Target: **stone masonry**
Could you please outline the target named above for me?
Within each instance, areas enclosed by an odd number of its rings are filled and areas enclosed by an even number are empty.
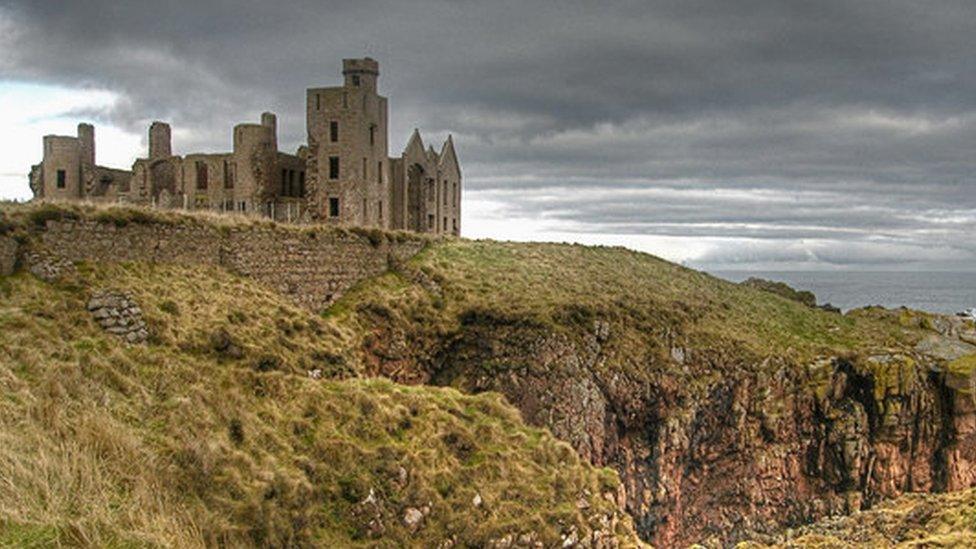
[[[87,305],[88,310],[103,329],[131,344],[143,343],[148,339],[149,333],[145,322],[142,317],[141,309],[128,293],[112,290],[99,290],[93,294]]]
[[[51,220],[32,237],[23,255],[24,266],[31,272],[47,280],[53,280],[72,270],[75,262],[117,262],[132,261],[219,266],[254,280],[291,298],[295,303],[313,310],[325,309],[358,281],[387,272],[392,264],[402,263],[420,251],[427,243],[423,237],[378,232],[372,233],[322,227],[299,228],[290,226],[248,225],[221,227],[191,219],[179,223],[149,222],[132,223],[122,226],[109,222],[82,219],[78,220]]]
[[[462,176],[453,140],[450,135],[438,151],[425,145],[416,129],[402,155],[390,158],[388,140],[389,115],[387,98],[378,94],[379,63],[368,58],[343,60],[343,86],[308,88],[306,95],[307,145],[300,145],[293,154],[278,150],[277,117],[271,112],[262,113],[260,122],[239,124],[233,127],[231,152],[173,155],[171,126],[163,122],[153,122],[149,129],[148,157],[137,159],[130,170],[117,170],[95,164],[95,127],[86,123],[79,124],[76,136],[44,136],[42,162],[32,167],[29,177],[35,199],[133,203],[156,207],[215,211],[267,217],[283,222],[307,222],[455,235],[460,235]]]
[[[18,245],[17,241],[11,237],[0,235],[0,276],[7,276],[13,273],[17,263]]]

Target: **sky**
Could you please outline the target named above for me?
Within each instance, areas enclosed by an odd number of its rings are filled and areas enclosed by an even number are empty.
[[[265,109],[278,113],[280,147],[291,152],[304,142],[304,89],[340,83],[341,58],[371,56],[380,62],[380,91],[390,98],[391,155],[398,154],[415,126],[436,146],[453,133],[464,175],[463,234],[468,237],[622,245],[709,270],[976,270],[976,3],[971,0],[751,0],[535,1],[527,0],[185,1],[153,2],[0,0],[0,198],[29,198],[26,173],[40,159],[43,134],[72,134],[78,121],[95,122],[98,164],[124,168],[145,151],[147,124],[158,119],[171,122],[176,153],[229,150],[233,124],[256,120]]]

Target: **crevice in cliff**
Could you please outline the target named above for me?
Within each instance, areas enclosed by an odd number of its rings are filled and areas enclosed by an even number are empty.
[[[837,359],[836,364],[836,369],[847,377],[848,381],[844,391],[843,397],[859,403],[865,411],[868,421],[868,435],[870,443],[874,443],[879,429],[881,414],[875,395],[875,382],[873,376],[859,373],[850,361],[845,359]]]
[[[640,494],[628,492],[626,510],[634,520],[634,524],[639,536],[644,540],[653,539],[654,535],[667,524],[669,515],[664,501],[660,501],[661,494],[659,489],[662,481],[662,465],[665,460],[661,440],[664,423],[659,414],[655,412],[645,420],[643,433],[646,438],[646,446],[650,451],[643,462],[648,474],[645,478],[632,478],[628,488],[634,491],[638,488],[650,489],[654,491],[654,495],[651,500],[642,502],[647,507],[642,510]]]
[[[938,414],[941,422],[938,439],[938,444],[934,451],[932,471],[932,482],[933,490],[939,492],[947,491],[949,484],[949,463],[951,447],[956,437],[954,396],[952,390],[946,383],[946,374],[932,371],[929,375],[932,385],[936,388],[938,399]]]
[[[922,433],[922,420],[923,418],[922,399],[917,397],[912,400],[915,405],[912,410],[912,429],[910,439],[909,458],[909,462],[913,463],[918,459],[918,455]],[[915,475],[914,468],[909,468],[906,474],[902,489],[910,492],[915,483]],[[937,381],[930,376],[930,382],[933,387],[938,387]]]

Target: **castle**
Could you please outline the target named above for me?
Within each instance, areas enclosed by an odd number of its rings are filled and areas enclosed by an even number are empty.
[[[96,165],[94,126],[79,123],[77,137],[48,135],[43,138],[43,161],[30,169],[30,185],[36,199],[137,203],[158,207],[233,212],[265,216],[279,221],[312,222],[453,235],[460,235],[462,176],[451,136],[438,151],[426,147],[416,129],[400,157],[388,156],[388,101],[378,93],[379,62],[368,58],[343,60],[343,86],[307,89],[306,98],[307,142],[292,155],[278,150],[276,115],[262,113],[260,123],[241,123],[233,128],[233,150],[229,153],[172,155],[170,125],[154,121],[149,129],[148,157],[136,159],[130,172]]]

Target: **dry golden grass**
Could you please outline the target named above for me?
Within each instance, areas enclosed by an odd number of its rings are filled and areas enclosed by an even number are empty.
[[[608,321],[613,335],[604,346],[600,367],[640,378],[666,372],[694,391],[722,372],[700,369],[675,373],[671,345],[700,351],[731,367],[758,367],[771,355],[801,367],[819,356],[882,352],[912,347],[926,328],[868,311],[844,316],[813,309],[769,293],[740,286],[636,252],[615,248],[439,239],[397,271],[359,285],[321,318],[294,307],[272,292],[217,269],[137,265],[79,266],[79,278],[56,288],[22,275],[0,282],[0,422],[0,484],[0,516],[0,543],[57,542],[103,545],[302,544],[350,545],[369,542],[369,521],[377,517],[390,544],[424,545],[454,533],[460,541],[478,544],[497,534],[525,529],[540,532],[544,543],[557,542],[560,529],[589,520],[573,505],[580,493],[591,493],[595,510],[610,511],[599,493],[615,484],[614,474],[580,465],[573,452],[545,433],[524,427],[512,410],[490,394],[471,398],[447,389],[411,388],[354,378],[363,372],[361,350],[379,318],[417,340],[440,341],[480,318],[520,322],[579,339],[593,330],[594,320]],[[27,234],[50,218],[82,217],[117,223],[206,223],[225,228],[267,221],[116,208],[43,204],[0,208],[3,231]],[[84,297],[95,286],[132,291],[154,332],[147,347],[123,347],[101,333],[83,310]],[[427,527],[415,535],[401,521],[404,509],[431,505]],[[475,489],[487,503],[483,508],[472,508]],[[308,380],[310,370],[320,370],[329,381]],[[408,472],[406,486],[399,480],[401,467]]]
[[[0,546],[140,546],[285,545],[354,546],[381,542],[392,546],[431,546],[448,537],[476,546],[508,533],[533,532],[549,546],[571,527],[586,533],[598,516],[617,512],[602,494],[617,489],[616,473],[582,464],[571,449],[544,431],[525,427],[517,413],[497,395],[466,396],[450,389],[399,386],[387,381],[349,378],[359,367],[343,348],[348,335],[254,284],[217,269],[136,265],[81,265],[78,278],[53,287],[24,273],[0,280]],[[147,346],[126,346],[100,330],[83,306],[90,291],[107,286],[132,292],[155,335]],[[410,507],[429,510],[420,529],[413,532],[402,519]],[[241,351],[232,353],[213,346],[212,332],[222,330]],[[616,530],[622,541],[637,543],[626,520]],[[334,379],[315,380],[306,372],[317,367]],[[585,511],[576,506],[581,496],[591,504]],[[485,503],[474,506],[476,493]]]
[[[391,273],[352,290],[328,315],[353,333],[368,334],[377,312],[414,336],[424,333],[433,340],[458,331],[464,321],[481,316],[528,323],[577,338],[593,329],[594,320],[608,321],[613,335],[604,350],[606,367],[638,376],[653,375],[656,367],[669,365],[670,344],[721,355],[727,363],[758,364],[773,355],[801,365],[819,357],[910,348],[922,336],[922,329],[864,315],[842,315],[808,307],[774,294],[738,285],[645,254],[619,248],[556,244],[455,240],[431,245],[397,273]],[[440,288],[439,294],[418,281],[417,273]]]
[[[756,549],[772,547],[821,549],[844,549],[864,547],[881,548],[967,548],[976,547],[976,489],[949,494],[911,494],[880,504],[877,508],[847,517],[831,518],[800,529],[787,540],[771,545],[747,542],[740,544],[738,549]]]
[[[355,227],[342,227],[311,223],[286,223],[273,221],[264,217],[233,212],[224,213],[208,210],[176,210],[154,209],[141,206],[74,201],[33,201],[25,203],[0,202],[0,236],[6,233],[25,234],[42,227],[48,220],[91,220],[123,226],[130,224],[194,224],[210,226],[222,230],[253,228],[276,228],[283,231],[314,232],[319,234],[352,235],[364,237],[377,245],[384,240],[395,241],[417,241],[430,242],[439,241],[437,237],[404,231],[392,231]]]

